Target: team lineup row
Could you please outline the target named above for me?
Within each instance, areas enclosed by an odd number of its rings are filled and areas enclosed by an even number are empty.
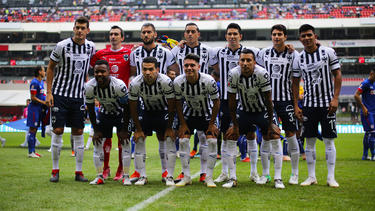
[[[291,157],[292,171],[289,184],[298,184],[298,167],[299,149],[296,137],[297,119],[304,125],[306,140],[306,156],[309,176],[301,185],[306,186],[318,183],[315,176],[315,144],[318,131],[318,123],[322,124],[322,134],[325,145],[328,171],[327,184],[332,187],[338,187],[334,174],[336,155],[334,140],[336,133],[335,117],[341,85],[341,76],[340,65],[333,49],[318,45],[314,27],[305,23],[299,28],[300,39],[305,49],[299,53],[290,46],[285,44],[287,37],[286,27],[279,24],[272,27],[271,34],[273,46],[261,50],[251,47],[245,47],[240,44],[242,37],[240,25],[233,23],[229,24],[226,31],[227,46],[223,48],[210,48],[199,42],[199,27],[192,22],[185,26],[185,39],[170,51],[155,44],[157,34],[153,25],[148,22],[141,27],[141,38],[144,44],[132,50],[120,47],[124,39],[122,29],[116,26],[112,27],[109,34],[112,48],[95,52],[95,44],[85,39],[90,29],[87,18],[81,17],[76,20],[73,30],[74,36],[58,43],[51,55],[47,73],[47,96],[44,103],[51,107],[53,132],[52,137],[52,160],[53,166],[51,182],[57,182],[59,178],[59,157],[64,126],[72,127],[72,131],[76,154],[76,181],[88,181],[82,174],[83,144],[83,108],[85,96],[91,122],[94,128],[94,161],[98,176],[91,184],[103,184],[106,171],[106,146],[112,136],[112,128],[116,125],[119,142],[119,167],[117,172],[124,185],[132,185],[129,170],[131,158],[128,125],[129,119],[133,120],[135,127],[134,133],[135,147],[135,185],[143,185],[147,183],[147,176],[145,170],[145,139],[155,131],[159,142],[159,150],[162,166],[162,173],[167,185],[185,186],[191,183],[189,163],[190,135],[195,130],[200,131],[199,139],[202,150],[201,161],[201,173],[205,174],[205,182],[208,187],[216,187],[215,182],[227,182],[222,186],[229,188],[237,185],[235,157],[237,153],[236,144],[240,134],[246,135],[251,163],[251,179],[260,185],[269,182],[269,166],[270,154],[275,157],[275,188],[285,188],[281,178],[282,160],[282,148],[280,140],[280,130],[274,122],[274,111],[281,120],[288,143],[288,150]],[[219,133],[223,134],[224,140],[221,148],[223,165],[221,175],[214,182],[212,175],[217,153],[217,138]],[[173,178],[176,159],[175,138],[179,138],[179,148],[183,177],[176,185]],[[258,152],[255,136],[255,125],[261,129],[263,140],[260,148],[263,171],[259,178],[256,167]],[[301,107],[297,106],[300,78],[304,81],[304,95]],[[85,84],[89,65],[94,68],[94,78]],[[172,127],[176,111],[179,122],[177,137]],[[214,68],[214,74],[218,76],[218,83],[207,73],[209,65]],[[99,116],[95,114],[94,99],[100,102]],[[178,76],[173,80],[164,74],[173,72]],[[219,130],[214,121],[219,114]]]

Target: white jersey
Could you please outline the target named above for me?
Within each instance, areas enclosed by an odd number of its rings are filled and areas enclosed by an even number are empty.
[[[241,70],[240,65],[229,71],[228,78],[228,93],[238,94],[240,100],[239,109],[243,111],[250,112],[259,112],[266,111],[266,108],[262,94],[262,92],[271,91],[271,86],[268,72],[265,69],[258,65],[256,65],[253,74],[247,78],[241,75]]]
[[[109,87],[103,89],[99,87],[95,78],[92,79],[85,84],[85,89],[86,103],[94,103],[94,99],[98,100],[100,104],[100,113],[108,114],[113,115],[117,115],[122,114],[123,110],[122,104],[128,104],[128,91],[125,83],[121,80],[111,76],[109,76],[110,80]]]
[[[223,48],[216,48],[216,55],[214,58],[214,64],[218,64],[220,72],[220,98],[226,100],[227,100],[227,82],[228,75],[227,75],[229,71],[230,70],[238,66],[239,62],[240,54],[241,51],[246,48],[251,50],[255,53],[255,58],[256,60],[259,49],[252,47],[245,47],[241,45],[240,48],[233,52],[232,50],[227,47]]]
[[[258,58],[257,61],[259,65],[260,65],[266,69],[270,76],[272,91],[272,101],[292,101],[293,97],[292,98],[291,83],[291,78],[293,70],[292,68],[294,59],[298,57],[298,51],[289,52],[287,48],[283,52],[279,53],[272,47],[262,49],[258,54]]]
[[[60,41],[50,55],[50,59],[58,64],[58,68],[54,75],[52,86],[52,91],[53,95],[55,95],[72,98],[84,98],[84,86],[88,72],[91,57],[95,54],[95,46],[93,42],[85,40],[85,44],[79,45],[72,40],[72,38],[67,38],[66,40]]]
[[[165,74],[167,74],[168,67],[174,64],[175,63],[175,59],[171,51],[161,46],[157,45],[155,45],[157,46],[150,51],[148,51],[142,46],[140,46],[130,53],[130,64],[131,66],[135,66],[137,70],[137,75],[140,75],[142,72],[142,67],[143,59],[147,57],[153,57],[157,59],[157,60],[160,64],[160,73]]]
[[[313,53],[307,53],[306,51],[302,51],[299,56],[294,62],[293,67],[293,77],[302,77],[304,84],[304,90],[303,107],[328,107],[332,99],[334,94],[333,89],[334,88],[333,79],[331,72],[340,68],[340,65],[337,57],[335,51],[331,48],[323,46],[318,46],[318,49]]]
[[[178,47],[180,46],[175,46],[171,51],[172,53],[175,57],[180,70],[180,74],[184,74],[184,69],[183,65],[185,56],[190,53],[192,53],[197,55],[201,58],[200,59],[199,63],[201,67],[199,71],[208,74],[209,65],[210,66],[211,66],[215,64],[213,58],[214,56],[215,58],[215,53],[212,48],[209,47],[201,43],[199,43],[199,45],[195,47],[191,48],[185,44],[183,48]]]
[[[180,100],[184,99],[183,112],[184,116],[205,117],[211,117],[212,109],[212,101],[219,98],[218,88],[216,82],[213,77],[207,74],[203,73],[199,73],[198,81],[194,84],[190,84],[187,80],[185,74],[177,76],[174,81],[174,85],[176,100]]]
[[[150,111],[167,111],[168,109],[167,99],[171,99],[175,97],[173,87],[173,83],[171,79],[167,76],[163,74],[158,73],[157,79],[154,84],[148,85],[144,80],[143,75],[139,75],[134,78],[131,82],[129,86],[129,99],[135,101],[141,100],[141,105],[143,110]]]

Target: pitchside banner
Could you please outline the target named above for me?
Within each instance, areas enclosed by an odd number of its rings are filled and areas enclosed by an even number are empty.
[[[23,132],[29,129],[26,126],[26,119],[22,119],[20,120],[0,125],[0,132]],[[364,133],[362,125],[337,125],[337,132],[340,133]],[[84,132],[86,133],[90,132],[91,124],[85,124]],[[71,128],[65,128],[64,131],[67,132],[71,132]],[[319,130],[321,130],[320,127],[319,125]],[[116,131],[114,127],[114,132]]]

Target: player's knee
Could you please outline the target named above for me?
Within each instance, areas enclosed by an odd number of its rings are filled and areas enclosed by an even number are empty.
[[[255,132],[248,132],[246,135],[247,140],[251,140],[255,139]]]
[[[64,128],[54,128],[53,130],[53,134],[54,133],[57,135],[62,135],[64,132]]]
[[[83,133],[83,128],[72,128],[72,135],[82,135]]]
[[[285,134],[287,138],[294,136],[296,133],[292,131],[285,131]]]

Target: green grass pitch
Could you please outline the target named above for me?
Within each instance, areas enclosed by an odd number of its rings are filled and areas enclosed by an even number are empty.
[[[286,188],[282,190],[275,190],[273,182],[262,186],[253,183],[248,180],[250,168],[248,163],[237,162],[238,187],[230,189],[223,189],[220,184],[214,189],[209,189],[199,182],[197,178],[193,180],[193,185],[175,189],[144,208],[146,210],[373,210],[375,205],[375,161],[361,161],[363,134],[339,134],[336,144],[337,153],[336,178],[341,187],[336,189],[327,187],[326,182],[327,171],[323,143],[317,140],[317,173],[318,184],[310,187],[293,186],[286,184],[291,173],[290,162],[284,162],[282,175]],[[75,159],[71,156],[69,134],[64,135],[64,148],[61,153],[60,168],[60,183],[49,183],[52,164],[51,155],[47,150],[50,145],[50,138],[43,139],[38,135],[41,145],[36,151],[44,156],[39,159],[27,158],[27,149],[18,147],[24,141],[24,133],[1,133],[1,136],[7,139],[6,146],[0,149],[0,210],[126,210],[167,188],[161,181],[161,172],[157,141],[155,137],[148,138],[146,147],[147,153],[146,169],[150,183],[142,187],[131,186],[126,188],[119,182],[107,180],[105,185],[97,186],[92,186],[87,183],[74,182]],[[93,147],[85,153],[83,169],[86,177],[90,180],[95,179],[95,170],[93,162]],[[110,164],[113,175],[117,167],[118,153],[115,149],[118,139],[114,138]],[[299,179],[301,183],[307,176],[307,163],[301,159]],[[191,159],[191,174],[198,172],[200,164],[199,158]],[[176,161],[175,177],[181,169],[179,160]],[[215,168],[214,175],[215,179],[220,173],[221,164]],[[258,172],[261,172],[261,164],[259,160],[258,165]],[[271,177],[273,174],[273,167],[271,163]],[[132,171],[134,165],[132,160]]]

